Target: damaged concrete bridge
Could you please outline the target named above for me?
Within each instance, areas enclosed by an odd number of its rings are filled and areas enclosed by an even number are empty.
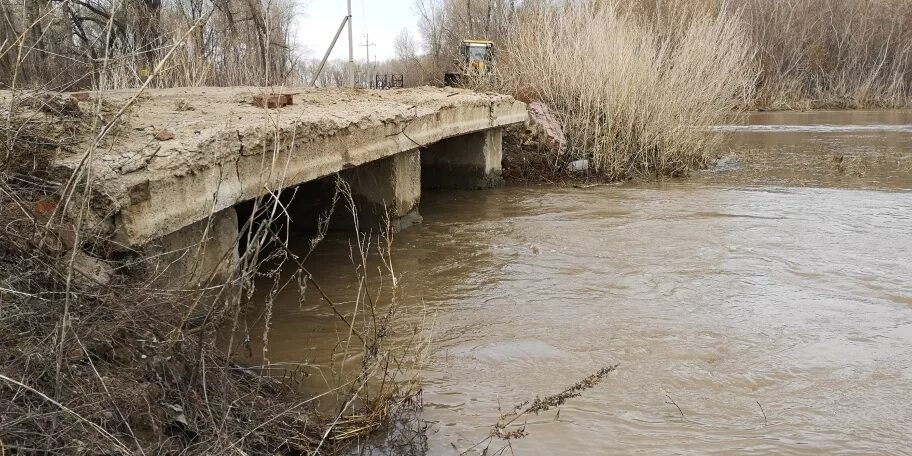
[[[421,88],[383,91],[286,89],[277,92],[293,94],[289,105],[281,107],[256,106],[253,100],[264,91],[256,88],[197,88],[151,90],[143,94],[96,148],[91,160],[92,185],[102,201],[93,201],[91,218],[98,230],[124,248],[160,249],[164,252],[182,252],[180,261],[172,261],[170,276],[195,276],[197,282],[211,271],[226,271],[237,257],[238,218],[235,206],[261,196],[339,173],[348,181],[364,213],[376,213],[385,207],[401,228],[416,220],[422,188],[485,188],[500,182],[502,128],[527,121],[526,106],[508,96],[453,89]],[[94,138],[88,134],[71,148],[58,154],[54,165],[70,172],[78,168]],[[103,93],[104,110],[109,116],[133,96],[134,91]],[[81,111],[90,111],[98,93],[75,96]]]

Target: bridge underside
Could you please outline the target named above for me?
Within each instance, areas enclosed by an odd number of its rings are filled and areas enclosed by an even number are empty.
[[[233,269],[237,260],[239,224],[235,206],[262,196],[276,195],[289,188],[337,175],[349,183],[363,226],[373,226],[388,214],[394,229],[402,229],[420,220],[419,205],[422,188],[486,188],[500,183],[502,127],[526,121],[526,106],[507,96],[452,89],[421,88],[383,91],[282,89],[277,92],[294,93],[294,104],[276,109],[259,108],[251,102],[261,89],[245,88],[156,89],[129,108],[110,134],[92,147],[95,138],[86,134],[72,149],[61,151],[54,165],[68,173],[78,170],[90,149],[95,200],[89,218],[101,238],[114,238],[113,248],[157,252],[163,276],[178,278],[183,285],[197,285],[211,278],[221,278]],[[130,91],[94,93],[78,103],[89,110],[97,97],[104,98],[102,117],[112,114],[133,95]]]
[[[419,206],[423,189],[481,189],[494,187],[501,183],[501,129],[494,129],[463,136],[446,139],[423,150],[414,149],[339,172],[338,176],[348,183],[357,210],[359,227],[364,231],[370,230],[376,233],[388,227],[395,232],[402,230],[422,221]],[[160,255],[159,267],[163,266],[169,269],[163,276],[178,278],[177,283],[198,285],[211,280],[220,281],[229,276],[237,264],[239,251],[237,242],[240,229],[247,220],[233,206],[215,213],[211,216],[149,243],[146,249]],[[315,224],[320,214],[313,206],[313,195],[290,191],[295,194],[284,206],[293,223]],[[351,217],[346,208],[338,208],[333,221],[347,229],[351,228]],[[331,194],[333,181],[329,180],[316,196],[324,198]]]

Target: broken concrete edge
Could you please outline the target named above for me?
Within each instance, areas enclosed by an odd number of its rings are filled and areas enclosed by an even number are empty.
[[[567,139],[562,125],[548,105],[540,101],[534,101],[528,104],[529,121],[527,125],[528,133],[530,140],[539,143],[541,147],[545,148],[555,154],[559,154],[563,153],[567,146]]]
[[[350,99],[359,110],[338,116],[332,102],[307,100],[307,106],[290,106],[263,117],[264,109],[251,106],[242,89],[198,89],[153,90],[143,95],[96,152],[92,174],[96,179],[87,223],[97,239],[113,238],[111,244],[129,252],[169,241],[166,237],[173,234],[187,238],[165,251],[190,249],[179,246],[199,244],[198,235],[187,235],[212,214],[222,214],[235,205],[283,188],[334,174],[342,170],[361,167],[415,148],[434,149],[428,146],[476,132],[496,131],[505,126],[527,121],[525,105],[504,95],[452,90],[424,89],[395,91],[342,93],[344,108]],[[60,148],[51,165],[64,178],[78,165],[88,136]],[[499,171],[485,166],[469,166],[459,172],[463,188],[485,188],[499,183]],[[114,113],[118,104],[133,95],[131,90],[112,96],[108,92],[64,98],[68,106],[99,99],[103,117]],[[399,229],[418,220],[417,199],[412,211],[400,204],[400,218],[392,221]],[[225,125],[210,114],[213,108],[227,109],[230,118]],[[234,114],[239,120],[252,115],[252,121],[234,121]],[[90,109],[84,104],[77,112],[88,113]],[[193,136],[195,124],[205,127]],[[372,114],[373,106],[380,106],[382,112]],[[91,135],[90,131],[80,130],[77,135]],[[210,90],[216,94],[194,97]],[[62,114],[43,112],[47,117]],[[319,116],[311,111],[314,104]]]
[[[294,104],[293,99],[294,94],[283,93],[279,94],[269,94],[253,95],[252,104],[257,107],[273,109],[280,108]]]
[[[568,137],[559,115],[544,102],[536,100],[528,103],[529,119],[525,125],[514,125],[505,129],[503,160],[503,175],[508,181],[539,183],[575,180],[590,175],[592,164],[574,160],[573,154],[569,153]]]
[[[108,262],[91,256],[80,249],[76,249],[75,252],[71,251],[66,254],[68,256],[72,255],[72,262],[73,268],[76,273],[73,277],[76,282],[89,287],[100,285],[105,286],[109,285],[112,281],[115,275],[115,268]]]
[[[117,241],[126,245],[142,245],[162,236],[178,227],[201,220],[208,214],[263,195],[270,189],[276,190],[330,175],[341,170],[361,165],[411,149],[480,130],[492,129],[526,121],[525,105],[516,101],[511,106],[492,108],[486,107],[452,108],[412,119],[407,122],[389,123],[373,128],[354,130],[350,129],[301,140],[299,136],[265,164],[262,158],[269,146],[259,143],[259,137],[266,133],[245,135],[233,144],[240,152],[234,161],[223,162],[184,176],[131,173],[120,179],[125,187],[114,222]],[[279,132],[280,139],[296,137],[295,124]],[[501,115],[491,115],[496,111],[502,111]]]

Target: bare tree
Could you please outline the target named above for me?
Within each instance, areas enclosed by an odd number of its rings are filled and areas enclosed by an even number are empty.
[[[402,29],[396,36],[394,40],[394,49],[396,56],[400,59],[417,59],[417,47],[414,39],[410,32],[406,29]]]
[[[164,50],[191,29],[191,36],[173,56],[168,71],[154,82],[155,86],[274,84],[284,82],[296,68],[296,59],[290,36],[291,24],[295,10],[292,0],[50,0],[44,4],[38,1],[0,0],[0,88],[11,84],[55,87],[65,80],[68,87],[92,87],[93,81],[106,80],[111,87],[127,87],[140,85],[160,60]],[[107,72],[106,78],[99,78],[101,70]],[[40,18],[41,26],[31,27]]]

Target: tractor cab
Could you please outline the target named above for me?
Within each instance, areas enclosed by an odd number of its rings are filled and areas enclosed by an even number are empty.
[[[493,56],[494,43],[490,41],[468,40],[464,40],[462,44],[462,52],[464,59],[465,67],[466,71],[476,74],[486,74],[490,69]]]
[[[494,43],[490,41],[476,40],[464,40],[461,46],[460,58],[457,60],[458,72],[445,74],[444,80],[445,86],[460,86],[466,81],[475,78],[484,77],[491,72],[493,59]]]

